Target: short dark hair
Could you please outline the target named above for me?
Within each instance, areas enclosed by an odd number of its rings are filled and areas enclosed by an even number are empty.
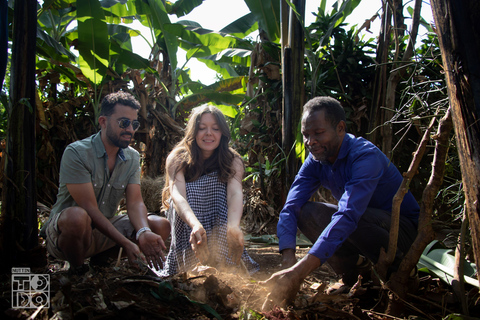
[[[306,103],[303,108],[303,114],[309,112],[311,113],[324,110],[325,114],[325,118],[335,129],[340,121],[346,122],[346,117],[345,112],[342,106],[339,101],[333,98],[324,96],[313,98]]]
[[[118,104],[128,106],[138,111],[141,107],[138,101],[134,97],[134,96],[126,92],[122,91],[111,93],[105,96],[101,104],[100,116],[109,116],[113,114],[115,105]]]

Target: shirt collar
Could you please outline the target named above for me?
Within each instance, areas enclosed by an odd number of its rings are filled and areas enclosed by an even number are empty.
[[[347,155],[351,145],[351,143],[354,137],[352,134],[346,133],[343,139],[341,147],[339,153],[337,157],[337,160],[345,158]]]
[[[100,158],[105,156],[106,152],[103,142],[101,138],[101,131],[100,131],[94,135],[92,139],[92,142],[97,158]]]
[[[126,161],[127,160],[124,152],[122,148],[120,148],[118,152],[118,156],[122,161]]]
[[[330,165],[328,166],[336,167],[340,160],[346,157],[348,154],[349,148],[350,150],[351,143],[354,137],[352,134],[346,133],[342,141],[342,146],[341,144],[340,150],[336,159],[334,163],[332,165],[330,162],[326,161],[320,162],[324,165]]]

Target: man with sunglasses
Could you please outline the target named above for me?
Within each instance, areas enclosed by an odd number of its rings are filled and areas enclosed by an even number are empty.
[[[85,272],[88,266],[83,264],[85,259],[96,255],[118,245],[123,248],[130,262],[145,262],[158,270],[162,265],[165,247],[164,240],[170,235],[170,223],[164,218],[148,214],[141,194],[140,183],[140,163],[139,152],[128,146],[140,124],[137,118],[140,105],[131,94],[122,92],[108,94],[102,101],[100,115],[98,120],[101,131],[85,139],[70,144],[64,152],[61,163],[59,192],[48,221],[42,230],[45,235],[49,253],[58,259],[69,261],[71,274],[80,274]],[[124,196],[126,201],[127,215],[117,215],[118,204]]]

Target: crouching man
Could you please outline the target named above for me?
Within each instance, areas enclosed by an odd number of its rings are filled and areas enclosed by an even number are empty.
[[[118,245],[123,248],[130,262],[139,259],[153,267],[159,269],[162,265],[165,247],[164,240],[170,235],[170,223],[164,218],[153,215],[147,216],[147,210],[142,198],[140,186],[140,162],[139,153],[128,145],[139,126],[138,115],[140,105],[130,93],[116,92],[106,96],[102,102],[98,121],[101,128],[100,132],[80,141],[70,144],[65,150],[61,161],[59,190],[56,202],[51,211],[50,217],[42,230],[46,237],[47,249],[55,258],[69,261],[72,273],[83,273],[86,266],[83,260]],[[119,202],[125,196],[127,215],[116,215]]]
[[[346,133],[346,116],[341,104],[335,99],[327,97],[317,97],[307,102],[304,107],[301,124],[305,147],[309,149],[309,155],[299,171],[290,189],[277,226],[279,241],[279,248],[282,255],[282,265],[285,269],[274,274],[264,283],[273,287],[270,297],[277,304],[294,300],[296,294],[307,275],[326,262],[342,277],[345,284],[351,286],[356,282],[358,276],[368,264],[377,262],[382,247],[387,251],[391,218],[392,200],[403,180],[399,171],[383,153],[369,141]],[[401,205],[398,245],[395,260],[389,271],[389,275],[397,269],[403,257],[407,253],[417,234],[419,206],[412,194],[408,191]],[[297,226],[314,245],[307,255],[297,262],[295,254]],[[315,191],[321,186],[327,187],[338,201],[338,205],[308,201]]]

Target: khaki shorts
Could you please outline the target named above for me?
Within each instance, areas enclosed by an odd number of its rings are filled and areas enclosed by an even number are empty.
[[[62,211],[51,221],[48,224],[46,231],[46,239],[47,249],[50,254],[56,258],[62,260],[66,260],[64,253],[58,248],[58,238],[60,234],[58,230],[58,220],[63,211]],[[98,230],[95,227],[92,231],[92,243],[87,252],[86,257],[90,257],[114,247],[116,243]],[[129,239],[133,239],[135,235],[135,230],[127,215],[123,214],[119,214],[109,219],[113,226],[122,234]]]

